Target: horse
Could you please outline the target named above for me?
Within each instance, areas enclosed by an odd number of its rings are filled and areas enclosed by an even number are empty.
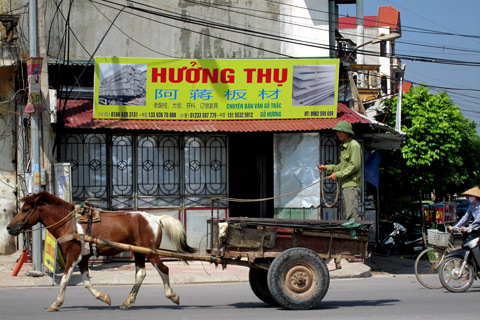
[[[193,253],[197,251],[187,244],[184,226],[179,220],[168,215],[158,216],[153,216],[145,212],[137,211],[133,212],[105,211],[100,212],[100,221],[88,225],[71,220],[76,204],[67,202],[47,192],[40,192],[21,199],[23,205],[7,227],[8,234],[15,236],[41,222],[56,239],[71,234],[76,227],[76,233],[89,235],[103,240],[150,248],[159,248],[162,238],[162,228],[179,253]],[[64,301],[66,288],[76,265],[80,268],[84,287],[88,289],[95,298],[111,305],[111,299],[108,295],[92,287],[89,275],[88,261],[93,253],[88,243],[75,239],[69,239],[59,244],[66,259],[64,273],[61,280],[59,293],[57,298],[47,311],[58,311]],[[179,296],[171,289],[169,281],[169,270],[157,254],[139,253],[134,251],[135,269],[135,282],[127,298],[120,308],[126,310],[130,309],[135,300],[142,283],[146,275],[145,266],[145,258],[149,261],[157,271],[162,279],[164,286],[165,296],[178,305],[180,301]],[[123,251],[119,249],[106,245],[97,245],[98,255],[107,256],[113,256]]]

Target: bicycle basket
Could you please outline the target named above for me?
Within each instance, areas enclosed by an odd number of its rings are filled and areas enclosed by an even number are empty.
[[[447,232],[443,232],[433,229],[429,229],[428,232],[428,243],[435,246],[442,247],[447,247],[450,239],[450,234]]]

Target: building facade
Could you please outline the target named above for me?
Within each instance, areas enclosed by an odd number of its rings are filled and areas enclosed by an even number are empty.
[[[16,98],[15,82],[17,74],[17,64],[19,52],[17,28],[19,17],[18,15],[2,15],[0,17],[1,31],[0,54],[0,151],[0,182],[0,226],[4,226],[9,222],[16,210],[16,187],[19,182],[17,179],[15,165],[16,153],[15,142],[18,137],[14,134],[19,123],[15,106]],[[4,232],[0,232],[0,254],[8,254],[15,250],[14,240]]]
[[[373,117],[376,113],[377,109],[381,107],[382,100],[389,98],[398,92],[399,83],[404,71],[402,68],[400,59],[395,56],[395,39],[401,37],[401,25],[400,12],[391,6],[383,6],[379,8],[377,16],[367,16],[363,17],[363,34],[359,35],[357,25],[357,17],[339,17],[339,28],[343,41],[348,40],[353,44],[350,49],[346,62],[350,64],[350,68],[365,110],[369,117]],[[378,41],[383,38],[389,40]]]
[[[206,220],[214,210],[220,215],[279,218],[339,219],[339,203],[330,208],[324,204],[333,202],[338,191],[336,184],[330,181],[324,184],[325,198],[320,197],[319,173],[316,168],[317,163],[337,163],[339,154],[337,139],[331,130],[340,119],[351,123],[366,153],[376,148],[398,147],[400,140],[394,131],[350,109],[346,104],[338,103],[336,119],[234,120],[230,121],[132,120],[95,119],[93,113],[94,61],[96,57],[134,57],[168,59],[215,59],[336,58],[335,39],[336,1],[307,1],[293,0],[280,3],[265,1],[223,1],[212,3],[208,1],[163,1],[155,6],[145,3],[118,0],[100,4],[87,1],[62,2],[58,6],[52,1],[38,1],[40,52],[46,53],[42,83],[46,81],[50,90],[43,90],[49,121],[43,121],[43,128],[51,128],[53,136],[44,133],[42,139],[50,139],[54,147],[42,150],[55,158],[53,162],[68,163],[71,169],[72,195],[75,202],[88,200],[101,207],[112,210],[147,210],[155,214],[168,213],[184,220],[193,245],[199,245],[207,227]],[[42,182],[42,188],[55,194],[58,180],[50,163],[42,159],[46,178]],[[361,206],[363,219],[376,220],[376,212],[365,218],[365,197],[370,198],[364,181]],[[17,176],[23,176],[29,169],[25,157],[17,161]],[[27,16],[19,15],[22,34],[26,34]],[[12,1],[12,8],[22,8],[28,1]],[[29,44],[27,35],[19,44],[21,51]],[[27,187],[15,191],[20,195],[28,193]],[[386,140],[379,132],[391,131]],[[25,58],[20,53],[17,68]],[[25,134],[18,141],[28,142]],[[258,201],[237,201],[240,198]],[[348,3],[356,1],[337,1],[337,3]]]

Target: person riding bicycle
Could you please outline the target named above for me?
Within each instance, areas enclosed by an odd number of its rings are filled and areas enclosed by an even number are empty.
[[[460,228],[460,231],[465,234],[470,233],[480,233],[480,187],[474,187],[464,192],[462,195],[468,197],[470,204],[466,212],[462,218],[453,227],[449,226],[447,230],[451,231],[455,228]],[[473,217],[473,221],[469,226],[469,222]]]

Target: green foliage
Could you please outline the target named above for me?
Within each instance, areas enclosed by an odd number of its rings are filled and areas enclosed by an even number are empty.
[[[463,155],[464,159],[464,166],[463,168],[466,173],[467,177],[464,182],[457,187],[458,192],[461,192],[473,186],[480,186],[480,160],[478,155],[480,155],[480,136],[475,134],[467,138],[464,145],[462,146],[460,151]],[[452,186],[453,189],[457,186]]]
[[[465,184],[480,181],[479,170],[480,162],[473,157],[471,151],[480,152],[480,139],[475,130],[475,124],[462,115],[458,107],[452,103],[449,96],[445,93],[430,94],[427,88],[420,86],[412,89],[402,97],[402,123],[401,130],[406,133],[406,138],[400,150],[382,152],[382,171],[384,183],[393,190],[410,190],[416,195],[421,189],[424,193],[434,191],[440,196],[464,190]],[[385,123],[394,127],[397,101],[397,97],[384,101],[385,113],[377,115],[377,120],[381,121],[385,118]]]

